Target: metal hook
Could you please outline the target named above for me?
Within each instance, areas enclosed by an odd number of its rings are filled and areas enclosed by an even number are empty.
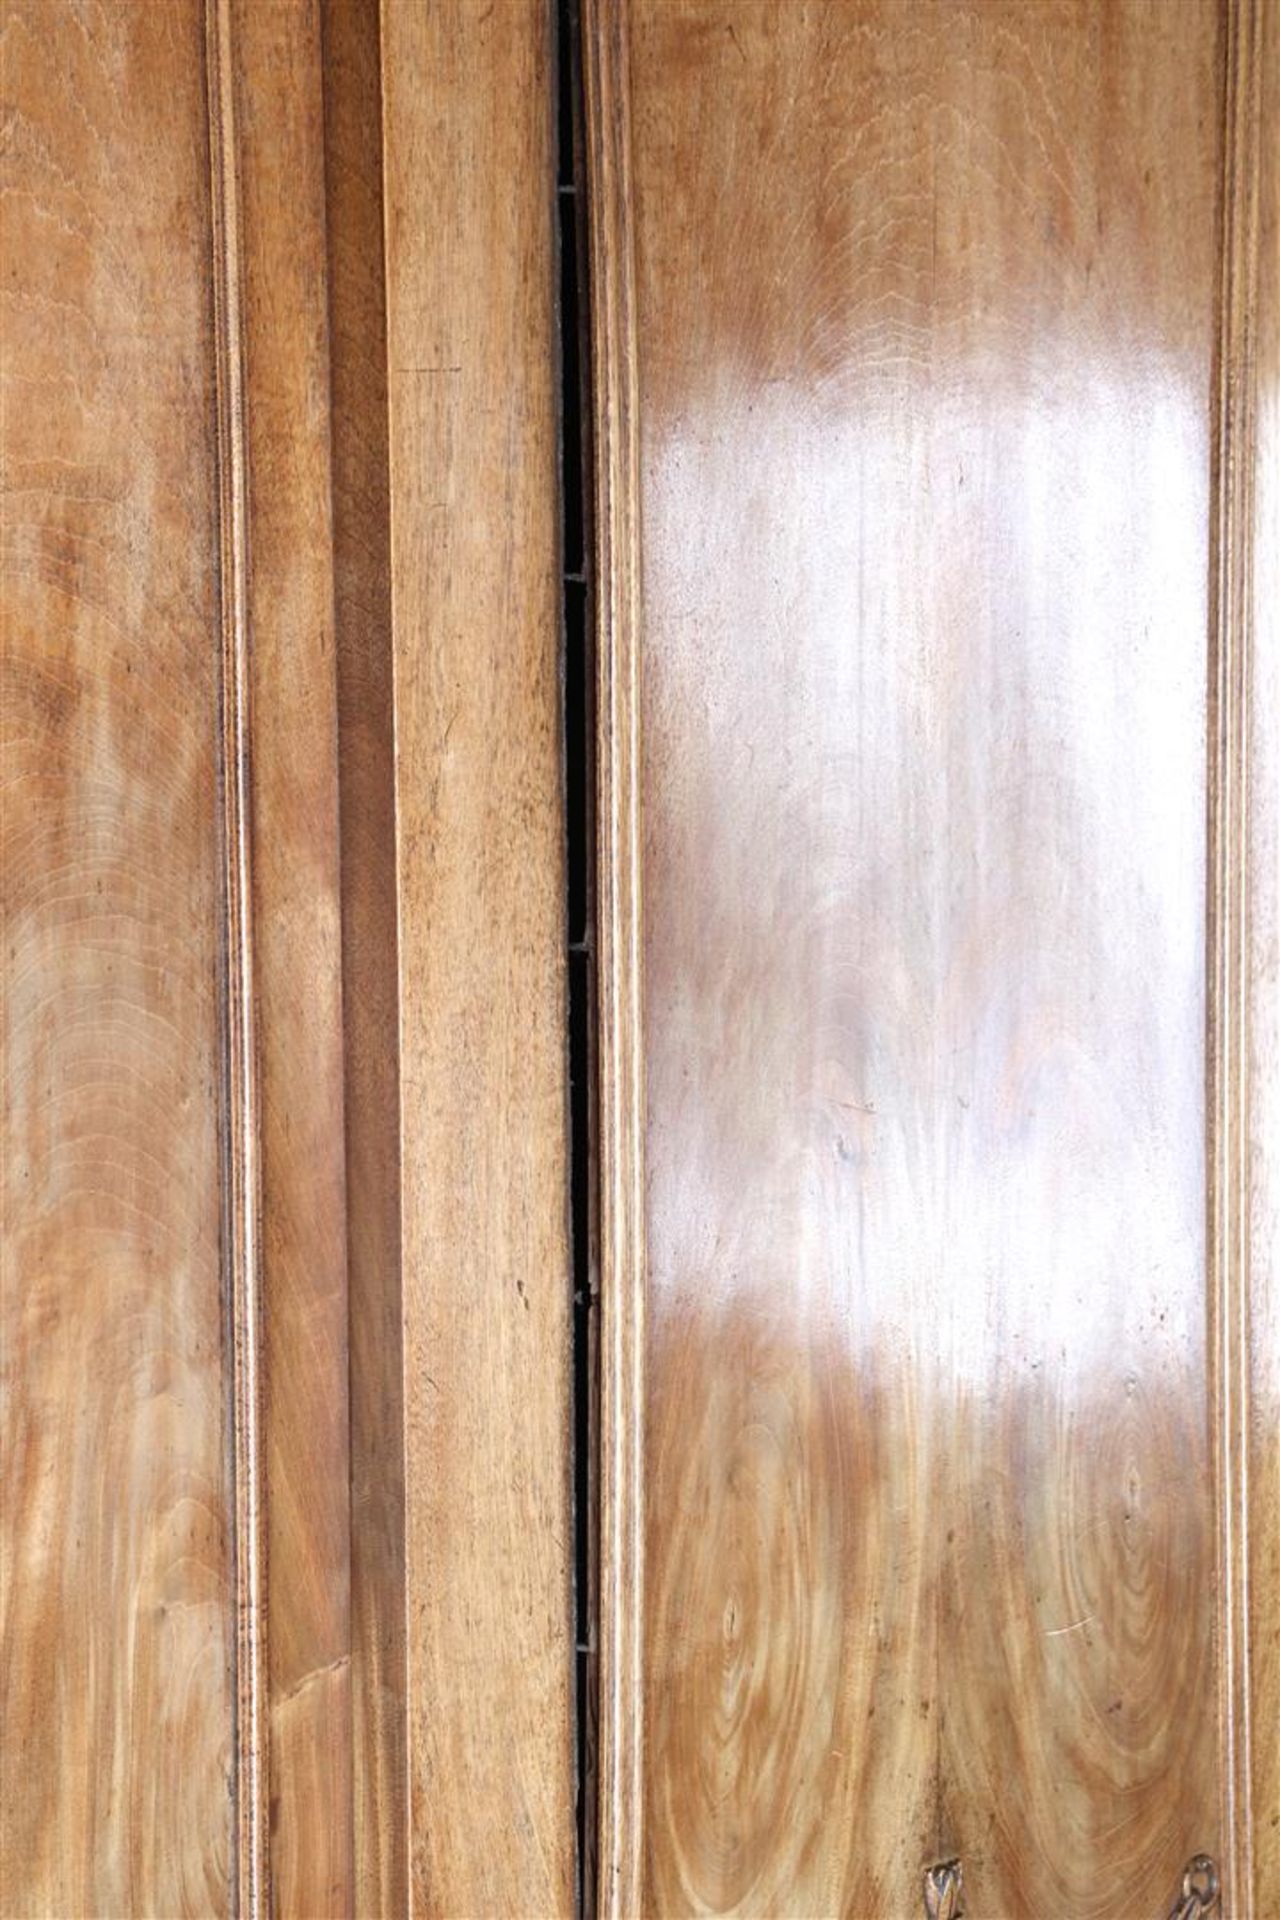
[[[1220,1887],[1216,1866],[1208,1855],[1198,1853],[1187,1863],[1182,1876],[1180,1894],[1169,1915],[1169,1920],[1195,1920],[1211,1911],[1218,1902]]]

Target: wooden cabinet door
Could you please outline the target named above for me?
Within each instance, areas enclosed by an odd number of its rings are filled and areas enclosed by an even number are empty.
[[[1280,1907],[1280,6],[1267,0],[581,0],[340,0],[0,0],[4,1015],[0,1913],[58,1920],[185,1915],[546,1920],[720,1914],[863,1920],[1271,1920]],[[570,257],[579,194],[591,231],[577,308]],[[575,406],[571,343],[590,324],[589,398]],[[565,871],[594,804],[595,872]],[[597,672],[567,620],[592,598]],[[594,768],[565,735],[595,714]],[[574,500],[576,447],[594,453],[594,483]]]
[[[4,0],[3,209],[5,1123],[1,1910],[8,1916],[569,1914],[574,1897],[569,1359],[553,238],[553,20],[549,9],[388,0]]]
[[[1273,5],[906,1],[596,0],[587,8],[600,524],[603,1288],[602,1911],[607,1914],[1113,1916],[1280,1911],[1277,1739],[1276,980],[1279,15]]]

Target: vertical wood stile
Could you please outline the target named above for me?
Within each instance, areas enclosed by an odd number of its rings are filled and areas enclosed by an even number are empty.
[[[568,1256],[565,911],[558,573],[552,9],[386,0],[381,27],[398,970],[409,1906],[418,1915],[570,1915],[574,1904],[572,1511],[570,1461],[572,1275]]]

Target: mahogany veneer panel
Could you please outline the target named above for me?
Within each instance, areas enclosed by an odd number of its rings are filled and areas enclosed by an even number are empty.
[[[1240,1396],[1249,1356],[1241,1167],[1266,1145],[1239,1092],[1274,1071],[1274,1014],[1255,1026],[1254,1068],[1239,1043],[1248,820],[1273,862],[1274,787],[1250,801],[1244,783],[1249,552],[1270,553],[1239,475],[1253,472],[1249,197],[1260,175],[1273,223],[1276,160],[1256,98],[1265,6],[850,1],[803,7],[702,0],[602,1],[588,10],[599,450],[604,1339],[602,1900],[605,1913],[948,1914],[1001,1915],[1124,1916],[1169,1911],[1191,1856],[1210,1854],[1234,1912],[1254,1910],[1248,1839],[1270,1816],[1248,1802]],[[1254,1433],[1266,1503],[1276,1495],[1263,1274],[1275,1228],[1258,1179]],[[1274,1780],[1270,1726],[1274,1574],[1255,1623],[1256,1784]],[[1259,878],[1255,968],[1274,983],[1275,896]],[[1259,1841],[1257,1912],[1280,1897]]]

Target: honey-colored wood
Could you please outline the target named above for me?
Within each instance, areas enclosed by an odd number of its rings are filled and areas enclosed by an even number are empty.
[[[708,0],[604,0],[588,9],[600,510],[603,1345],[601,1908],[605,1913],[1133,1915],[1219,1897],[1231,1913],[1270,1912],[1274,1746],[1274,1393],[1268,1347],[1275,1234],[1266,1137],[1274,1035],[1274,785],[1251,786],[1271,736],[1248,689],[1268,659],[1268,293],[1274,220],[1274,9],[1261,5],[843,4],[786,8]]]
[[[222,1254],[233,1564],[234,1637],[231,1653],[235,1708],[233,1725],[234,1911],[258,1919],[270,1910],[270,1823],[264,1438],[262,1146],[257,1030],[256,929],[250,742],[251,661],[245,343],[245,254],[242,231],[236,42],[231,0],[207,0],[204,7],[209,165],[210,288],[213,317],[212,361],[219,680],[219,849],[222,874],[220,935]]]
[[[319,6],[312,0],[267,6],[236,0],[227,17],[234,63],[242,254],[247,525],[251,541],[246,611],[251,643],[252,868],[262,1217],[262,1496],[266,1557],[266,1737],[269,1748],[271,1896],[274,1912],[316,1920],[353,1913],[348,1341],[334,594],[326,212]]]
[[[601,1348],[601,1913],[1073,1919],[1280,1912],[1280,786],[1280,10],[1273,0],[589,0],[586,19],[597,484]],[[553,11],[547,0],[0,0],[4,1055],[0,1636],[0,1908],[6,1915],[567,1916],[574,1907],[573,1651],[556,414]]]
[[[1256,1920],[1280,1910],[1280,8],[1270,1],[1253,9],[1258,91],[1250,146],[1258,168],[1256,270],[1244,290],[1250,303],[1249,366],[1252,435],[1241,450],[1253,486],[1247,494],[1248,698],[1246,713],[1247,1057],[1249,1116],[1244,1170],[1248,1207],[1248,1290],[1244,1356],[1248,1387],[1246,1531],[1238,1549],[1247,1612],[1250,1800],[1247,1840]]]
[[[195,2],[73,10],[8,0],[0,20],[5,136],[0,217],[4,493],[3,590],[4,1194],[2,1556],[0,1876],[5,1914],[51,1916],[226,1913],[232,1898],[233,1572],[221,1278],[219,706],[214,360],[204,22]]]
[[[9,8],[3,37],[10,143],[5,196],[7,910],[9,917],[5,1360],[10,1370],[6,1505],[5,1910],[75,1914],[266,1911],[274,1869],[277,1910],[312,1915],[351,1910],[346,1293],[326,311],[318,21],[308,4],[257,10],[217,1],[168,10]],[[281,168],[305,184],[284,211],[277,196]]]
[[[572,1647],[568,1349],[572,1287],[566,1246],[564,953],[558,654],[551,16],[548,8],[389,0],[382,30],[398,892],[410,1899],[415,1914],[549,1916],[573,1911]]]
[[[597,735],[598,1120],[600,1313],[598,1412],[599,1494],[598,1840],[596,1901],[602,1914],[639,1914],[643,1900],[644,1758],[643,1754],[644,1424],[645,1273],[643,1166],[644,1107],[639,938],[640,832],[638,659],[640,578],[635,281],[631,199],[627,10],[621,7],[584,12],[583,64],[590,198],[598,663]]]
[[[563,910],[550,10],[316,0],[9,5],[4,14],[5,1105],[3,1910],[9,1914],[565,1914],[574,1882]]]
[[[1254,1719],[1263,1742],[1259,1770],[1265,1791],[1280,1698],[1267,1698],[1273,1675],[1266,1623],[1250,1604],[1255,1570],[1267,1595],[1271,1520],[1260,1510],[1257,1539],[1251,1530],[1257,1501],[1280,1497],[1274,1457],[1250,1460],[1252,1376],[1258,1370],[1265,1387],[1266,1351],[1253,1349],[1253,1321],[1266,1341],[1274,1241],[1255,1231],[1266,1214],[1271,1125],[1266,1042],[1275,1029],[1259,958],[1279,937],[1274,876],[1262,867],[1278,796],[1268,779],[1267,728],[1254,711],[1268,693],[1267,526],[1257,512],[1270,493],[1264,421],[1271,264],[1262,257],[1264,206],[1273,207],[1279,152],[1267,136],[1264,109],[1273,114],[1275,44],[1263,0],[1239,0],[1226,10],[1220,317],[1216,375],[1215,519],[1212,548],[1213,622],[1210,653],[1208,1090],[1210,1326],[1218,1487],[1219,1695],[1226,1897],[1232,1912],[1269,1912],[1280,1894],[1267,1862],[1267,1801],[1253,1798]]]

